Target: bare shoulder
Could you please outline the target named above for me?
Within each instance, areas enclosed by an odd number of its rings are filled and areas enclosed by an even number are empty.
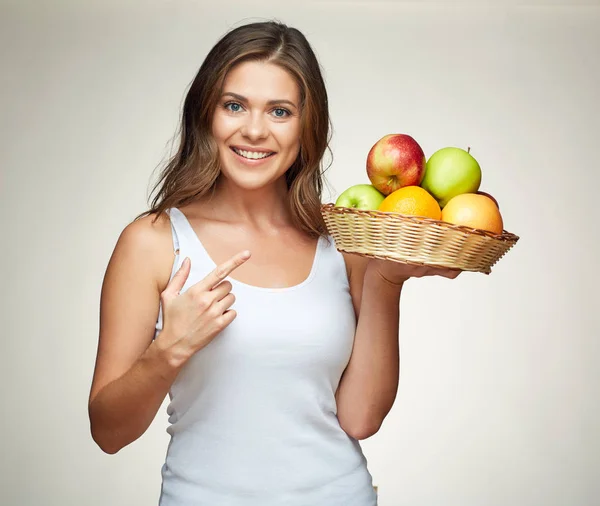
[[[123,254],[136,256],[138,262],[145,262],[153,275],[156,286],[160,293],[165,288],[169,280],[174,258],[173,241],[169,216],[164,214],[158,215],[150,214],[128,224],[121,233],[115,248],[115,255],[120,250]]]

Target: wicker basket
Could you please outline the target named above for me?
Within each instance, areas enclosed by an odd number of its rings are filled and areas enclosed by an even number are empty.
[[[333,238],[339,251],[361,255],[366,257],[392,260],[421,265],[431,265],[489,274],[493,265],[516,244],[520,237],[506,231],[499,235],[428,218],[410,216],[394,213],[338,207],[331,203],[321,205],[321,211],[329,233]]]

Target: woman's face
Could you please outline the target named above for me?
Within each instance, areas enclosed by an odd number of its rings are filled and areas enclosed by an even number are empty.
[[[230,70],[225,80],[222,94],[219,100],[213,117],[212,134],[218,145],[222,175],[240,187],[248,189],[260,188],[279,179],[297,158],[300,148],[300,91],[295,81],[287,71],[276,65],[264,62],[249,61],[241,63]]]

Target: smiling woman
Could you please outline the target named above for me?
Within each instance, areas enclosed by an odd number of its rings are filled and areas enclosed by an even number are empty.
[[[301,126],[299,105],[301,94],[298,84],[288,72],[276,64],[262,61],[248,61],[236,65],[228,74],[223,85],[224,91],[213,116],[212,135],[218,147],[224,184],[232,184],[248,190],[274,183],[282,178],[289,168],[299,156]],[[248,170],[248,167],[256,168],[261,170]],[[282,97],[276,99],[270,97]]]
[[[216,505],[245,506],[374,506],[377,500],[367,462],[358,440],[375,435],[394,402],[398,381],[398,323],[400,290],[406,278],[434,272],[340,253],[327,233],[321,213],[322,161],[330,136],[327,95],[317,59],[302,33],[277,22],[249,24],[228,32],[210,51],[191,86],[184,103],[179,150],[163,171],[152,207],[123,229],[108,266],[102,289],[98,354],[88,403],[92,437],[106,453],[115,453],[145,433],[168,393],[170,442],[162,471],[161,506]]]
[[[172,207],[180,207],[202,198],[216,189],[223,170],[228,168],[226,161],[256,159],[267,149],[278,155],[271,161],[280,168],[286,167],[284,181],[289,193],[290,212],[294,225],[314,239],[326,232],[325,225],[320,210],[322,189],[323,156],[329,145],[331,134],[327,92],[317,59],[309,43],[299,30],[274,22],[246,24],[225,35],[207,55],[187,94],[183,108],[179,150],[163,170],[154,188],[156,194],[149,209],[136,218],[152,215],[156,218]],[[222,138],[231,134],[239,127],[238,136],[250,134],[244,141]],[[269,133],[277,134],[272,146],[265,146],[265,136]],[[237,157],[230,154],[237,147],[230,142],[239,143]],[[245,184],[253,185],[251,178]],[[271,177],[278,172],[269,171]]]

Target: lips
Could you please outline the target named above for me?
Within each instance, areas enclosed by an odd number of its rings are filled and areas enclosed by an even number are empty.
[[[247,148],[235,146],[231,146],[230,148],[233,152],[242,157],[249,160],[262,160],[267,158],[275,154],[275,152],[263,149],[253,148]]]

